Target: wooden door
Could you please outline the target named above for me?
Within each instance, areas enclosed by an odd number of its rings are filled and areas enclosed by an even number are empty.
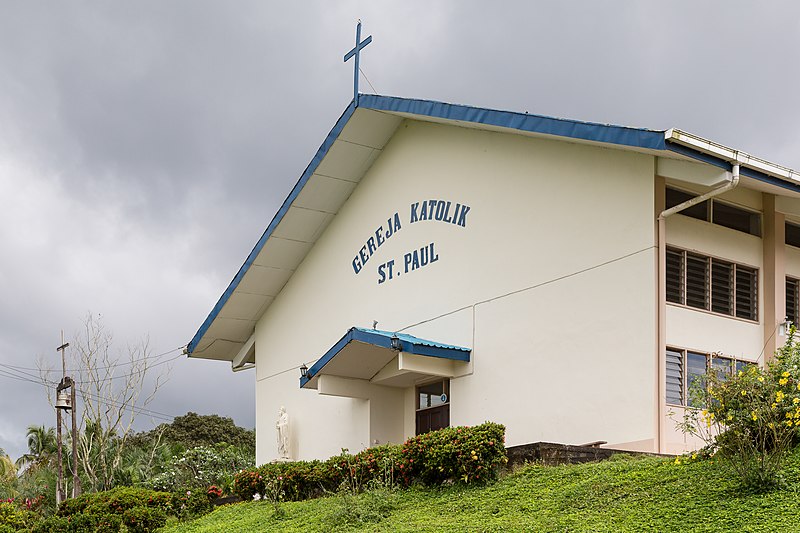
[[[416,416],[416,434],[418,435],[439,429],[449,427],[449,403],[439,406],[417,411]]]

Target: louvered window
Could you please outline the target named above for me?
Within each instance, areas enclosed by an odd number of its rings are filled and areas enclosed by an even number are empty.
[[[799,323],[798,312],[799,307],[798,302],[798,290],[800,283],[797,279],[786,277],[786,318],[791,321],[796,325]]]
[[[706,382],[706,374],[711,371],[724,380],[735,372],[745,371],[756,363],[694,351],[667,347],[666,352],[666,402],[675,405],[687,405],[693,407],[702,407],[703,388]]]
[[[682,405],[684,404],[684,390],[683,367],[683,352],[667,348],[666,355],[666,399],[667,403]]]
[[[709,258],[689,253],[686,253],[686,305],[697,308],[704,309],[708,309],[708,289],[709,283],[708,276]]]
[[[729,315],[733,314],[733,264],[715,259],[711,261],[711,310],[715,312]]]
[[[666,287],[667,301],[730,316],[756,321],[758,317],[757,309],[758,297],[758,274],[757,269],[710,257],[669,247],[666,256]]]
[[[668,249],[666,253],[666,295],[667,301],[682,304],[684,303],[684,251]]]
[[[736,298],[735,302],[736,308],[736,316],[742,318],[750,320],[757,320],[757,273],[755,269],[744,267],[737,264],[735,272],[736,274],[735,288]]]

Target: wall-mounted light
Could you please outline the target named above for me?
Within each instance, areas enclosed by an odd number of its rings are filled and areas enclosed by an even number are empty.
[[[300,368],[301,377],[305,377],[307,376],[308,368],[304,363]]]
[[[783,337],[787,335],[789,331],[792,324],[791,320],[786,319],[785,321],[779,324],[778,330],[779,336]]]
[[[402,351],[402,344],[399,338],[395,335],[394,334],[391,338],[391,348],[396,351]]]

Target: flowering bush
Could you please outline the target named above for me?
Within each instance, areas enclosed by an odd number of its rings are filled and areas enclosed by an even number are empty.
[[[295,501],[316,497],[326,492],[333,492],[343,485],[351,492],[357,492],[370,483],[388,487],[398,484],[406,486],[416,482],[434,485],[447,481],[466,483],[484,482],[496,479],[499,468],[507,462],[504,444],[504,426],[488,422],[478,426],[448,428],[411,438],[402,445],[386,445],[370,448],[353,455],[344,450],[341,454],[324,461],[302,461],[282,463],[270,463],[254,469],[243,469],[234,476],[233,492],[244,500],[250,500],[257,494],[266,497],[266,491],[280,477],[280,488],[286,500]]]
[[[214,485],[227,485],[232,472],[253,466],[252,458],[236,447],[227,445],[220,445],[213,447],[199,446],[186,450],[179,456],[173,456],[171,462],[164,471],[150,479],[147,484],[150,489],[166,491],[183,491],[198,487]]]
[[[708,443],[709,450],[714,453],[739,476],[746,487],[757,490],[766,490],[780,483],[780,472],[800,429],[800,343],[795,339],[793,326],[786,344],[777,352],[774,360],[763,369],[754,365],[731,376],[713,372],[706,375],[705,386],[696,387],[692,394],[697,405],[704,405],[704,409],[687,409],[682,426],[684,430],[701,437]]]
[[[213,500],[221,497],[223,493],[221,489],[214,485],[212,485],[207,489],[206,493],[210,500]]]
[[[165,525],[167,518],[166,514],[162,509],[143,507],[134,507],[124,512],[122,521],[130,533],[145,533],[157,530]]]
[[[408,482],[418,479],[428,485],[440,484],[446,481],[456,481],[465,483],[484,482],[496,479],[500,468],[507,462],[504,441],[505,429],[503,425],[488,422],[478,426],[470,427],[452,427],[414,437],[405,442],[402,451],[402,459],[399,466],[403,479]]]

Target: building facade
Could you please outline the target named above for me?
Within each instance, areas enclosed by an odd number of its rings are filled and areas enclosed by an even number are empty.
[[[796,316],[800,257],[794,221],[800,222],[800,176],[792,171],[676,130],[651,131],[376,95],[361,95],[344,113],[225,292],[189,344],[189,356],[230,361],[235,370],[255,367],[258,463],[278,457],[274,420],[283,405],[290,418],[289,456],[296,459],[325,458],[338,452],[403,440],[419,432],[447,425],[473,425],[489,420],[507,425],[507,445],[544,441],[578,444],[599,441],[616,448],[670,453],[697,446],[674,427],[689,402],[686,387],[706,370],[729,371],[765,361],[780,344],[786,312]],[[668,210],[689,200],[696,203],[676,213]]]

